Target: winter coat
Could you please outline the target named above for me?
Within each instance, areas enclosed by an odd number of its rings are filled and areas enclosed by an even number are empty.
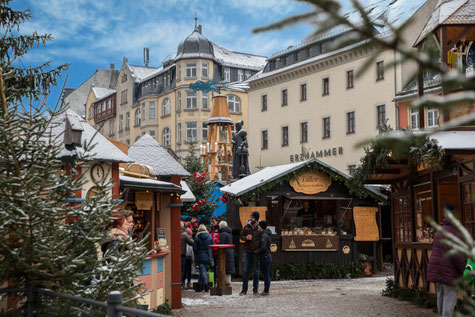
[[[259,246],[259,243],[261,235],[261,234],[256,223],[255,227],[253,226],[248,222],[244,227],[242,231],[241,230],[240,239],[244,241],[245,241],[244,246],[244,251],[248,253],[256,253],[257,250]],[[250,235],[249,234],[253,235],[251,240],[247,240],[247,235]]]
[[[193,245],[193,241],[190,237],[185,228],[181,228],[181,256],[186,256],[186,246],[187,244],[191,246]]]
[[[228,274],[234,274],[235,272],[234,252],[234,248],[227,248],[225,249],[226,257],[226,266],[225,273]],[[232,244],[233,240],[232,233],[232,231],[230,227],[225,227],[223,228],[222,228],[220,237],[219,244]]]
[[[466,260],[462,257],[458,256],[447,258],[444,257],[445,253],[449,250],[449,247],[441,243],[442,235],[439,231],[434,235],[434,241],[432,251],[427,268],[427,280],[433,282],[450,286],[454,286],[453,281],[462,276],[465,269]],[[442,222],[442,228],[448,232],[460,237],[454,226],[450,223],[448,219],[444,219]]]
[[[209,264],[212,257],[211,250],[209,246],[213,244],[213,241],[209,233],[205,232],[199,232],[195,238],[194,240],[193,249],[195,256],[195,260],[197,264]]]
[[[258,257],[261,258],[265,258],[270,255],[271,255],[270,247],[271,243],[271,237],[272,233],[271,233],[270,229],[266,228],[263,232],[262,230],[261,238],[259,242],[259,247],[257,251]]]
[[[213,244],[218,244],[220,240],[220,233],[219,226],[217,225],[215,226],[210,228],[210,234],[213,240]],[[218,249],[216,248],[211,248],[213,257],[216,257],[218,253]]]
[[[111,250],[118,251],[116,250],[122,251],[122,250],[118,248],[120,243],[127,240],[127,234],[122,231],[122,230],[115,228],[111,228],[107,236],[104,240],[102,240],[100,244],[103,255],[109,250]]]

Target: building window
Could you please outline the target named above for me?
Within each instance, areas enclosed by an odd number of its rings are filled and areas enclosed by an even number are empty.
[[[181,77],[181,63],[178,63],[177,68],[177,79],[179,79],[180,81]]]
[[[203,122],[202,125],[202,140],[204,141],[208,139],[208,126],[206,122]]]
[[[125,118],[125,130],[129,130],[130,128],[130,112],[127,112]]]
[[[177,126],[176,138],[176,142],[179,144],[181,144],[182,136],[182,124],[180,123],[178,123]]]
[[[197,122],[187,122],[186,125],[186,140],[189,141],[195,141],[197,138]]]
[[[156,135],[156,134],[155,130],[150,130],[149,133],[149,135],[155,139]]]
[[[156,108],[155,101],[150,101],[149,104],[149,117],[150,119],[154,119],[156,116]]]
[[[119,118],[119,132],[122,132],[123,130],[123,115],[120,115]]]
[[[427,116],[428,114],[427,121],[427,127],[434,127],[438,126],[438,112],[437,108],[429,108],[427,111]]]
[[[288,91],[289,90],[285,89],[283,90],[282,91],[282,106],[287,106],[288,104]]]
[[[186,77],[196,77],[196,63],[187,63],[186,66]]]
[[[127,80],[127,74],[123,74],[121,79],[121,83],[128,81]]]
[[[101,111],[102,113],[105,112],[106,108],[105,110],[105,102],[102,102],[101,105]]]
[[[230,112],[239,113],[241,110],[240,98],[234,95],[228,95],[227,98],[228,103],[228,107]]]
[[[170,146],[170,129],[167,127],[163,129],[162,136],[163,142],[162,146],[166,147]]]
[[[224,67],[224,79],[226,82],[230,82],[230,68],[226,67],[225,69]]]
[[[347,87],[346,87],[347,89],[354,88],[354,74],[353,70],[349,70],[351,71],[347,71]]]
[[[246,80],[251,77],[251,72],[247,70],[245,72],[245,80]]]
[[[269,131],[266,130],[262,131],[262,138],[261,142],[262,140],[261,149],[263,150],[268,149],[268,132]]]
[[[141,123],[141,112],[140,108],[137,108],[135,111],[134,122],[134,126],[139,126]]]
[[[171,102],[169,98],[165,98],[162,103],[162,114],[163,116],[170,115],[171,109]]]
[[[327,77],[328,78],[323,78],[323,88],[322,95],[324,96],[329,95],[329,78]]]
[[[177,92],[177,103],[176,107],[177,111],[181,111],[182,100],[181,96],[181,92],[179,92],[181,91]]]
[[[187,91],[186,104],[186,109],[196,109],[197,107],[197,100],[196,93],[192,91]]]
[[[356,168],[356,165],[352,164],[353,165],[348,165],[348,172],[351,177],[354,173]]]
[[[111,135],[111,136],[115,134],[115,118],[112,118],[109,122],[109,135]]]
[[[261,111],[267,111],[267,95],[262,95],[262,100]]]
[[[238,71],[238,81],[240,82],[244,81],[244,70],[240,69]]]
[[[418,129],[419,127],[419,109],[411,109],[411,129]]]
[[[110,98],[107,102],[107,110],[111,110],[111,101]]]
[[[127,103],[127,89],[126,89],[122,91],[121,92],[121,104],[123,104]]]
[[[203,91],[202,96],[202,108],[205,109],[209,109],[208,98],[208,93],[204,93]]]
[[[355,133],[355,112],[353,111],[347,113],[347,134],[351,134]]]
[[[302,122],[300,125],[300,132],[301,130],[300,136],[301,134],[300,142],[303,143],[307,143],[308,141],[308,123],[306,122]]]
[[[379,105],[381,106],[377,106],[377,126],[379,127],[383,125],[384,125],[385,121],[386,121],[385,106],[386,105]]]
[[[289,133],[288,126],[284,126],[283,128],[282,126],[282,146],[288,146],[289,144]]]
[[[202,63],[202,77],[207,77],[205,78],[209,77],[208,67],[208,63]]]
[[[307,100],[307,84],[301,84],[300,87],[300,101],[304,101]]]
[[[323,139],[331,138],[330,137],[330,130],[331,132],[330,123],[330,117],[325,117],[327,118],[323,118]]]
[[[384,78],[384,62],[382,61],[376,63],[377,79],[377,81],[385,79]]]
[[[141,112],[142,120],[143,122],[146,118],[146,106],[145,101],[143,104],[142,102],[142,107]]]

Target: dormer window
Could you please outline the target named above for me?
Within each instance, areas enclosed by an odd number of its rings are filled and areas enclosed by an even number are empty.
[[[231,78],[230,80],[231,71],[230,73],[230,68],[226,67],[225,69],[224,67],[224,79],[226,82],[230,82]]]

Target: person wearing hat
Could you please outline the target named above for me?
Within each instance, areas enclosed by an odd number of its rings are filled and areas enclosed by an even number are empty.
[[[260,221],[258,225],[258,229],[261,233],[261,237],[259,243],[259,247],[257,251],[257,256],[258,254],[260,268],[262,271],[264,279],[264,291],[259,295],[264,296],[269,295],[270,283],[271,282],[270,275],[270,267],[272,260],[270,248],[271,242],[271,237],[272,233],[268,227],[266,221]]]
[[[240,237],[241,240],[244,241],[244,250],[242,260],[242,280],[243,278],[242,290],[240,294],[238,294],[242,296],[247,294],[248,288],[248,275],[249,271],[253,271],[253,294],[258,296],[259,271],[259,267],[257,264],[257,252],[261,235],[260,231],[258,230],[259,212],[255,211],[252,212],[248,221],[241,232]]]
[[[452,316],[458,297],[458,292],[454,285],[454,280],[455,280],[462,276],[465,269],[466,260],[461,256],[445,257],[446,252],[450,249],[440,241],[444,238],[441,233],[437,232],[434,237],[434,241],[431,254],[427,268],[427,281],[436,283],[437,303],[438,314],[441,316]],[[449,219],[445,218],[442,221],[442,229],[447,232],[452,234],[460,238],[460,235]],[[444,211],[446,214],[450,212],[456,215],[457,211],[451,202],[444,205]]]

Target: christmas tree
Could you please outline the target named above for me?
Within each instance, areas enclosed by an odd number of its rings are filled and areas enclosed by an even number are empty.
[[[195,148],[197,143],[192,141],[187,143],[188,147],[188,154],[184,159],[184,168],[192,175],[187,182],[190,189],[196,197],[196,203],[184,203],[182,209],[182,219],[186,221],[192,221],[193,217],[199,223],[203,223],[208,224],[211,216],[218,205],[217,204],[218,198],[213,192],[212,184],[207,173],[207,167],[200,157],[197,158]]]
[[[144,239],[130,240],[123,243],[122,251],[108,254],[101,260],[96,246],[106,236],[105,225],[110,221],[114,206],[110,201],[111,183],[100,184],[97,195],[86,203],[74,207],[66,201],[84,185],[84,175],[79,171],[88,172],[86,163],[91,161],[89,144],[82,144],[83,151],[68,162],[58,159],[60,152],[65,150],[63,143],[64,134],[56,134],[65,115],[65,109],[51,110],[46,104],[46,98],[52,85],[56,85],[56,79],[69,65],[62,65],[52,69],[49,62],[36,67],[23,68],[21,60],[34,45],[44,44],[52,39],[49,35],[39,35],[35,32],[29,36],[19,33],[23,23],[32,17],[30,11],[16,11],[10,8],[8,0],[0,3],[2,35],[0,54],[0,196],[0,284],[18,288],[46,288],[59,293],[81,296],[103,301],[112,290],[122,291],[126,302],[133,304],[133,300],[140,294],[141,285],[134,285],[139,267],[147,252]],[[84,306],[34,292],[34,314],[38,316],[104,316],[104,311],[96,307]],[[16,316],[25,310],[24,294],[16,293],[18,307],[9,313]]]

